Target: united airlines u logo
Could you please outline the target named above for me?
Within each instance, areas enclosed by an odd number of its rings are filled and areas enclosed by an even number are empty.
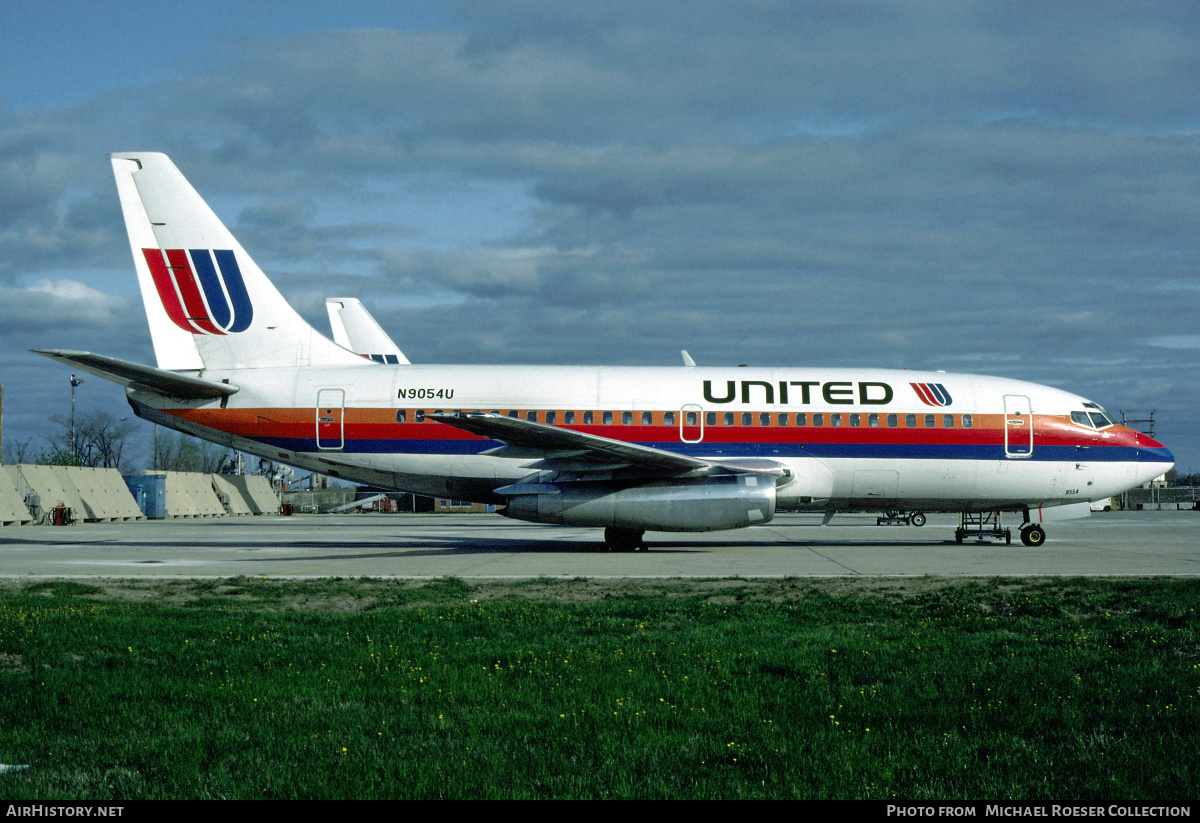
[[[234,251],[228,250],[143,248],[143,252],[160,299],[168,316],[175,325],[194,334],[222,335],[244,331],[252,322],[253,310]]]
[[[909,383],[921,401],[925,404],[931,406],[949,406],[952,402],[951,396],[942,384],[930,383]]]

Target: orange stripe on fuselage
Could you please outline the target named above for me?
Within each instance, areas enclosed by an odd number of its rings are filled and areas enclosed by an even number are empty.
[[[973,427],[961,428],[961,414],[954,415],[955,427],[942,427],[943,413],[935,413],[935,427],[924,427],[925,411],[917,412],[918,427],[846,426],[849,414],[858,413],[865,422],[867,412],[842,412],[843,426],[828,426],[830,412],[826,412],[826,426],[774,425],[779,410],[771,410],[772,425],[760,426],[757,412],[752,413],[752,425],[741,425],[741,413],[735,414],[734,425],[704,425],[704,442],[846,443],[881,444],[886,443],[995,444],[1004,442],[1004,414],[973,414]],[[277,437],[313,437],[316,423],[316,408],[212,409],[164,409],[168,414],[214,430],[250,439]],[[346,439],[427,439],[482,440],[486,438],[434,421],[413,422],[417,409],[406,409],[408,422],[396,423],[396,408],[346,408],[342,414]],[[1078,426],[1066,416],[1034,414],[1035,446],[1067,446],[1136,447],[1138,433],[1120,425],[1099,431]],[[678,439],[679,423],[664,424],[665,411],[653,411],[653,424],[641,424],[641,410],[635,411],[633,425],[620,424],[621,409],[614,412],[614,424],[550,424],[555,426],[631,442],[662,442]],[[902,425],[907,412],[883,412],[897,414]],[[586,410],[575,408],[578,421]],[[603,410],[592,410],[599,421]],[[561,421],[564,410],[554,410]],[[542,421],[546,410],[537,410]],[[699,426],[686,426],[686,430],[696,430]]]

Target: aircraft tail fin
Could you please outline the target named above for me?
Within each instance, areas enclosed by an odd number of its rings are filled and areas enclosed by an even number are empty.
[[[326,298],[326,306],[335,342],[359,355],[380,363],[406,365],[410,362],[357,298]]]
[[[112,154],[112,162],[159,369],[190,370],[319,365],[362,364],[362,360],[317,332],[292,308],[165,154],[146,152]]]

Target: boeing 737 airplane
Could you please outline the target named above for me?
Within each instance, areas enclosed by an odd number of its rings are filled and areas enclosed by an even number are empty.
[[[1020,381],[967,374],[846,368],[599,367],[411,365],[356,300],[340,299],[330,314],[345,312],[336,343],[314,330],[288,303],[165,155],[136,152],[113,154],[112,162],[157,360],[156,368],[82,351],[42,350],[43,354],[122,385],[137,416],[260,457],[380,487],[501,505],[504,516],[530,521],[604,528],[608,546],[627,551],[643,546],[645,530],[682,532],[730,529],[768,523],[779,507],[834,511],[922,510],[964,513],[1019,512],[1024,544],[1041,545],[1052,507],[1083,507],[1157,477],[1174,465],[1171,453],[1151,437],[1115,423],[1097,404],[1063,390]]]

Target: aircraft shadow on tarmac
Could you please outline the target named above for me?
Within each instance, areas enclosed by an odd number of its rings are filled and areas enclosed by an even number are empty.
[[[233,551],[246,555],[227,558],[233,562],[279,563],[361,559],[441,557],[461,555],[512,554],[516,553],[574,555],[619,554],[646,554],[646,550],[635,552],[613,552],[600,540],[583,540],[508,538],[501,536],[477,537],[449,536],[443,537],[426,535],[409,538],[400,536],[383,540],[330,540],[316,539],[288,542],[276,540],[218,539],[191,540],[184,549],[179,541],[155,540],[107,540],[82,542],[74,545],[110,555],[127,549],[136,552],[147,550],[171,552],[174,561],[191,550]],[[899,550],[950,545],[960,550],[973,547],[1018,549],[1023,547],[972,541],[958,547],[952,539],[934,539],[896,544],[883,541],[822,539],[818,540],[775,541],[749,544],[745,540],[726,539],[698,541],[685,540],[649,540],[648,551],[678,554],[704,554],[756,545],[766,549],[846,549],[892,547]],[[63,545],[62,541],[40,541],[0,539],[0,544],[44,544]],[[130,558],[131,562],[149,564],[172,561]],[[268,552],[276,552],[275,556],[263,556]]]

